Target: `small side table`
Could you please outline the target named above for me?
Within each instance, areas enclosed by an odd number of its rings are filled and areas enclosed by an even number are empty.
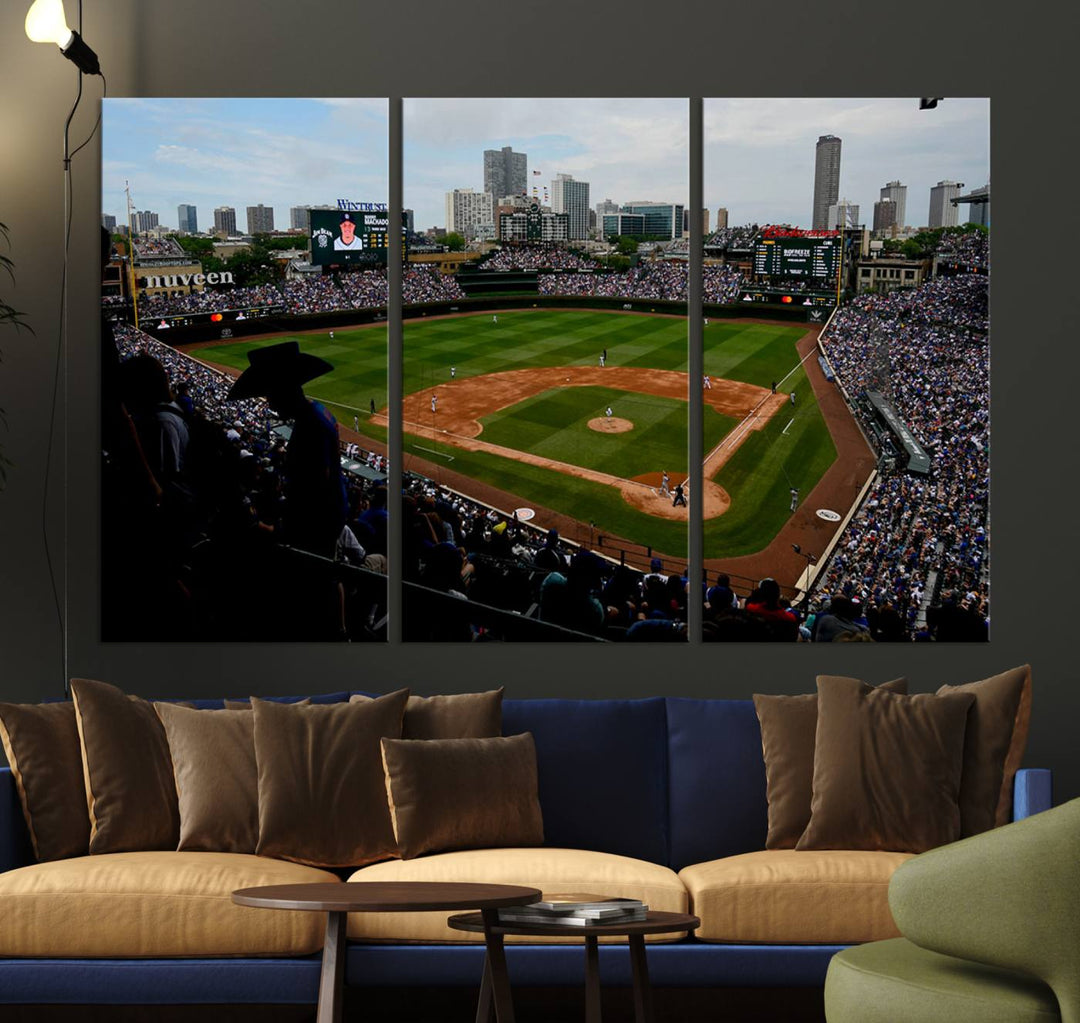
[[[653,1023],[652,1001],[644,939],[644,935],[695,930],[701,921],[693,915],[650,910],[644,920],[583,926],[500,922],[496,910],[452,916],[447,923],[455,930],[485,933],[487,954],[476,1018],[477,1023],[488,1023],[494,1003],[498,1023],[506,1023],[498,1000],[500,990],[510,990],[503,945],[505,935],[536,936],[549,935],[585,937],[585,979],[586,1023],[601,1023],[598,938],[604,936],[624,936],[628,937],[633,977],[635,1023]]]
[[[351,912],[411,912],[480,909],[479,918],[497,921],[497,908],[528,904],[541,898],[541,890],[521,886],[461,883],[395,882],[342,882],[263,886],[233,891],[232,898],[235,903],[248,907],[321,912],[328,913],[322,963],[316,1023],[340,1023],[342,1017],[347,915]],[[496,1002],[500,1007],[499,1023],[513,1023],[508,982],[496,990]],[[506,976],[505,958],[498,963],[502,978]]]

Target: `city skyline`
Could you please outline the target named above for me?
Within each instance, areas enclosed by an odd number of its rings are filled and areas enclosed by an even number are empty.
[[[537,184],[541,200],[559,172],[589,184],[591,209],[608,197],[622,204],[643,199],[684,204],[688,197],[688,100],[680,99],[404,99],[404,206],[414,209],[417,230],[443,225],[446,193],[456,188],[483,189],[483,151],[511,146],[514,152],[527,154],[528,192]]]
[[[989,100],[976,98],[944,99],[935,110],[919,111],[917,99],[845,99],[704,99],[704,206],[728,208],[730,225],[785,223],[804,228],[811,227],[816,147],[819,136],[834,134],[843,141],[838,195],[861,207],[864,222],[887,182],[898,180],[907,186],[906,223],[912,227],[926,226],[930,188],[943,179],[965,181],[971,189],[989,182]],[[968,209],[961,207],[961,223]]]
[[[388,199],[388,105],[385,99],[147,99],[107,98],[102,103],[102,211],[127,224],[124,179],[131,182],[133,207],[158,213],[162,223],[172,228],[179,204],[196,206],[200,225],[205,232],[213,223],[213,209],[227,205],[238,211],[238,226],[246,227],[246,207],[261,204],[274,207],[275,225],[288,225],[291,206],[334,204],[338,198],[384,202]]]

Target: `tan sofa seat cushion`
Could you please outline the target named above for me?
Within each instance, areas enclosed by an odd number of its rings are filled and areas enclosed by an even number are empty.
[[[349,881],[406,881],[475,882],[524,885],[537,888],[545,893],[578,892],[640,899],[657,911],[686,912],[686,890],[672,869],[656,864],[614,854],[558,848],[530,847],[457,851],[401,861],[388,861],[368,866],[351,875]],[[348,932],[350,938],[385,941],[455,942],[464,943],[481,941],[483,936],[455,931],[446,926],[447,912],[425,913],[350,914]],[[577,941],[581,938],[545,938],[509,936],[507,942]],[[676,940],[680,934],[659,936],[664,940]]]
[[[325,914],[244,908],[230,901],[233,890],[260,885],[338,881],[337,877],[323,870],[246,854],[154,851],[95,855],[32,865],[0,874],[0,956],[59,957],[126,957],[255,956],[311,953],[321,949],[325,930]]]
[[[895,937],[899,934],[889,910],[887,896],[889,880],[897,867],[912,856],[906,853],[834,850],[813,851],[767,850],[724,858],[684,868],[678,875],[689,891],[691,911],[702,920],[696,936],[703,941],[760,943],[855,943]]]

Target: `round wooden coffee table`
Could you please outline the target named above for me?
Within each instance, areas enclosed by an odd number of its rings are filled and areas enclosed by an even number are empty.
[[[503,936],[565,936],[584,937],[586,961],[585,979],[586,1023],[601,1023],[598,938],[605,936],[624,936],[628,937],[633,977],[635,1023],[652,1023],[653,1012],[644,939],[645,935],[695,930],[701,921],[690,914],[650,911],[644,920],[583,926],[579,925],[535,924],[500,922],[496,910],[489,911],[451,916],[447,925],[456,930],[485,933],[487,954],[476,1019],[478,1023],[486,1023],[494,1006],[498,1023],[513,1016],[504,1017],[500,1002],[500,991],[504,991],[503,1000],[509,1004],[509,987],[503,944]]]
[[[342,882],[263,886],[233,891],[232,898],[235,903],[249,907],[320,912],[328,913],[323,953],[317,1016],[317,1023],[339,1023],[342,1017],[347,915],[351,912],[412,912],[481,909],[476,918],[497,923],[497,909],[535,902],[542,896],[540,890],[521,886],[471,883],[385,882]],[[509,1006],[509,983],[503,983],[501,1001]],[[512,1008],[508,1008],[509,1015],[499,1015],[500,1023],[512,1023]],[[502,978],[506,976],[505,959],[499,962]]]

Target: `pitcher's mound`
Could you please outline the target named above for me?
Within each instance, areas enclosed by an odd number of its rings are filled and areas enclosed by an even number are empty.
[[[631,431],[634,427],[633,422],[619,417],[598,417],[590,420],[587,425],[591,429],[600,432],[615,434]]]

